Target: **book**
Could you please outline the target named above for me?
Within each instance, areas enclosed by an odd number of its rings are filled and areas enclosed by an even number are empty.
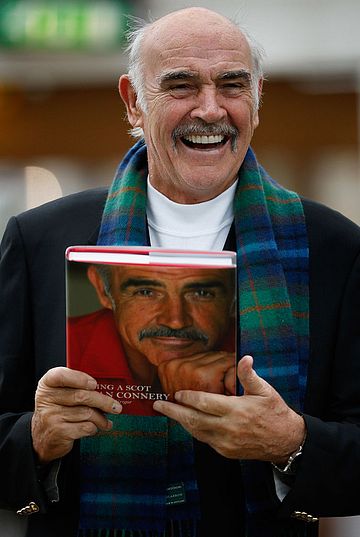
[[[199,389],[225,394],[229,376],[235,377],[236,335],[236,253],[227,251],[217,252],[178,250],[148,247],[71,246],[66,251],[67,367],[88,373],[97,380],[97,390],[119,401],[123,406],[123,413],[131,415],[156,415],[152,405],[157,399],[171,400],[175,391],[182,389]]]

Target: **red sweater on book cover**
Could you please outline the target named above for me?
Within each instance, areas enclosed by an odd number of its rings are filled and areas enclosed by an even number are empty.
[[[87,373],[98,380],[103,386],[99,391],[109,394],[120,401],[124,408],[124,413],[135,415],[159,415],[152,410],[152,404],[157,399],[136,399],[136,397],[146,397],[149,393],[140,394],[138,384],[134,379],[128,365],[126,356],[114,322],[112,311],[105,309],[79,317],[68,317],[67,322],[67,346],[68,366]],[[124,394],[128,395],[129,399],[125,398]],[[107,391],[104,386],[108,387]]]
[[[112,311],[107,309],[102,309],[92,313],[77,317],[68,317],[67,322],[67,363],[70,368],[86,372],[98,381],[98,390],[118,400],[123,406],[123,413],[134,415],[158,415],[152,408],[154,401],[158,399],[167,399],[169,395],[159,393],[150,386],[141,385],[133,378],[122,343],[116,328]],[[234,352],[235,343],[234,326],[230,326],[221,348],[229,352]]]

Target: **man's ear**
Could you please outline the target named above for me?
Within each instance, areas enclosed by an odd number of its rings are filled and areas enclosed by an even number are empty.
[[[126,107],[128,120],[132,127],[133,128],[138,127],[143,129],[143,114],[138,104],[137,100],[137,96],[128,76],[125,74],[120,77],[118,86],[120,95]]]
[[[99,301],[103,307],[112,310],[112,302],[110,298],[106,293],[105,286],[103,280],[98,271],[94,265],[90,265],[87,270],[88,279],[94,287],[96,291]]]
[[[258,89],[257,87],[258,95],[258,109],[254,111],[253,122],[253,126],[254,130],[258,127],[259,123],[259,110],[261,103],[262,96],[263,82],[263,78],[260,78],[258,84]]]

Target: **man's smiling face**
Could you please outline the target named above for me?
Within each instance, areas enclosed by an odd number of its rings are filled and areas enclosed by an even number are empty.
[[[173,14],[160,20],[146,36],[143,45],[145,99],[147,104],[146,112],[138,109],[137,117],[130,118],[132,125],[143,129],[147,145],[150,181],[155,188],[174,201],[181,203],[195,203],[214,198],[234,182],[258,122],[258,116],[254,106],[251,53],[246,39],[232,24],[221,17],[207,11],[194,9]]]

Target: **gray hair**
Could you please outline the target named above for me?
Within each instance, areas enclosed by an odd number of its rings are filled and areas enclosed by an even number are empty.
[[[106,295],[109,299],[111,303],[113,311],[115,311],[116,307],[115,301],[111,291],[111,267],[110,265],[102,264],[98,264],[94,265],[102,280],[104,285],[104,291]]]
[[[144,113],[147,113],[148,108],[145,94],[144,73],[144,66],[142,50],[142,45],[146,34],[148,30],[157,20],[151,20],[148,22],[142,19],[134,17],[129,17],[131,28],[126,34],[128,45],[126,50],[129,56],[129,66],[128,73],[130,81],[137,95],[137,101],[139,106]],[[263,78],[264,74],[263,65],[265,54],[263,47],[242,27],[235,21],[228,19],[236,28],[242,32],[246,39],[250,48],[252,63],[252,90],[254,101],[255,109],[258,110],[261,101],[261,97],[259,89],[259,81]],[[135,137],[142,137],[143,133],[142,129],[138,127],[130,130],[131,135]]]

